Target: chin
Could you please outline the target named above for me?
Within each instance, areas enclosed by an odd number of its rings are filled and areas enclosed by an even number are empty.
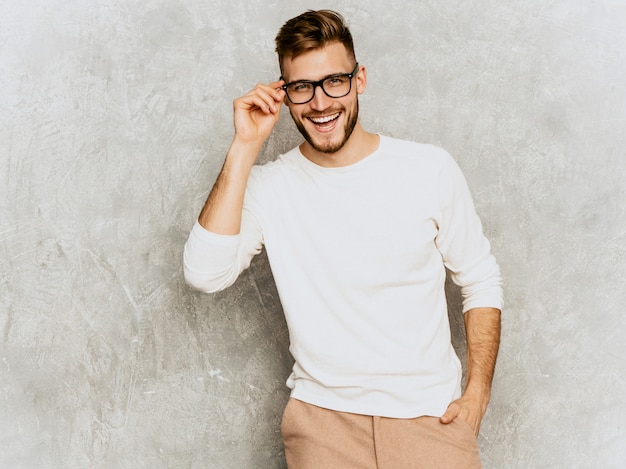
[[[316,142],[310,135],[305,135],[305,138],[311,147],[317,151],[323,153],[328,154],[332,154],[337,152],[342,149],[346,142],[347,138],[334,139],[333,141],[320,142]]]
[[[338,152],[345,146],[351,135],[356,123],[356,115],[355,118],[351,119],[346,126],[336,129],[335,131],[338,135],[329,136],[326,138],[315,138],[313,132],[308,132],[304,125],[294,119],[294,121],[300,132],[307,142],[315,151],[326,154],[333,154]]]

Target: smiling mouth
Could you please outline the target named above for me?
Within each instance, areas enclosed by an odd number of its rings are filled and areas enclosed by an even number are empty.
[[[319,126],[322,126],[327,125],[333,122],[339,118],[340,114],[339,112],[328,116],[316,117],[308,117],[309,120],[315,124]]]

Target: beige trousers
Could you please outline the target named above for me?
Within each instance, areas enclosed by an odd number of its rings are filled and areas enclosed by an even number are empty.
[[[289,469],[471,469],[481,469],[481,465],[476,438],[468,424],[457,418],[452,423],[444,425],[435,417],[422,417],[411,419],[398,419],[352,414],[325,409],[291,398],[284,412],[281,429],[285,446],[286,459]]]

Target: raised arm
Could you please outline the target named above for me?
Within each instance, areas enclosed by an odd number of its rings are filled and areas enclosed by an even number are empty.
[[[260,84],[247,94],[233,101],[235,134],[221,171],[198,218],[200,225],[212,233],[224,235],[235,235],[239,233],[241,225],[241,219],[245,189],[250,171],[264,143],[271,133],[279,118],[282,102],[286,93],[279,87],[284,83],[280,81],[267,85]]]
[[[235,134],[221,171],[199,216],[198,221],[193,227],[184,248],[183,263],[185,280],[193,287],[209,293],[225,289],[233,283],[242,271],[248,267],[253,256],[261,250],[262,234],[259,227],[251,223],[249,218],[245,230],[242,230],[242,216],[245,192],[250,172],[263,144],[271,133],[279,117],[281,105],[284,98],[284,91],[279,88],[283,82],[279,81],[266,85],[258,85],[249,93],[234,101],[234,114]]]

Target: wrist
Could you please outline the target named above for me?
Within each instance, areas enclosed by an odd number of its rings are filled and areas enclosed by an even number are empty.
[[[475,402],[479,403],[481,407],[486,408],[490,400],[491,394],[491,386],[487,384],[481,383],[474,383],[468,382],[465,388],[464,397]]]
[[[254,139],[247,139],[236,133],[232,141],[229,153],[232,151],[238,153],[248,154],[252,154],[256,157],[260,152],[264,143],[264,140]]]
[[[245,141],[235,137],[232,142],[225,159],[225,164],[230,170],[248,172],[254,164],[259,154],[263,144],[258,144],[254,142]]]

